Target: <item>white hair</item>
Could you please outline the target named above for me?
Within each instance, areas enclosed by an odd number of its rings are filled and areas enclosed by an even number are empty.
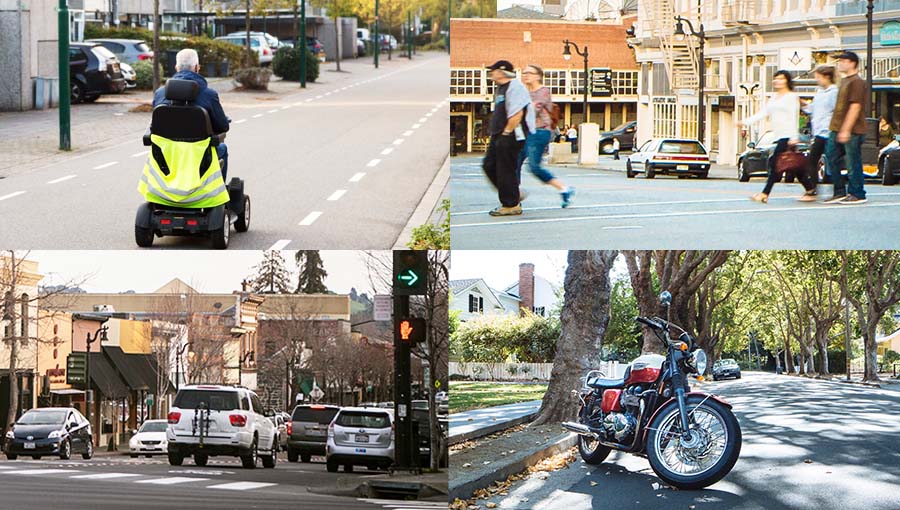
[[[199,65],[199,57],[197,52],[193,49],[186,48],[179,51],[176,56],[176,71],[194,71]]]

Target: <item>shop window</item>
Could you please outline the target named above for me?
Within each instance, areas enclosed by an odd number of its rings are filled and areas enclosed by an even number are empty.
[[[478,69],[451,69],[450,74],[450,89],[451,95],[471,96],[476,95],[481,95],[483,76],[482,70]]]
[[[613,93],[616,95],[637,95],[638,85],[638,71],[613,71],[612,81],[613,89]]]

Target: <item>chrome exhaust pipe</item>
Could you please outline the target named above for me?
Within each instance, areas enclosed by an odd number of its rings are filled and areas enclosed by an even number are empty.
[[[598,435],[590,430],[587,426],[579,423],[573,422],[564,422],[560,425],[565,429],[569,431],[580,435],[587,436],[597,439]]]

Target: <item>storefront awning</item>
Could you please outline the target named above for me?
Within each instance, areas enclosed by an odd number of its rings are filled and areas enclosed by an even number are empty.
[[[62,395],[66,395],[83,394],[84,392],[83,390],[67,388],[61,389],[51,389],[50,392],[52,394]]]
[[[110,346],[105,346],[103,349],[105,354],[109,357],[114,367],[125,381],[130,389],[136,391],[145,391],[156,394],[157,383],[156,379],[157,367],[156,362],[152,355],[140,354],[126,354],[120,347]]]
[[[89,368],[91,381],[99,390],[103,395],[100,397],[95,397],[95,401],[101,398],[112,399],[118,399],[127,397],[129,393],[128,387],[107,359],[103,353],[94,353],[93,351],[90,355],[90,364]]]

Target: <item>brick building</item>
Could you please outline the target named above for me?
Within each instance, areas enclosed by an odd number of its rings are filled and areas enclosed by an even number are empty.
[[[612,95],[589,95],[587,118],[600,126],[600,130],[610,130],[620,124],[636,119],[638,67],[632,51],[625,42],[625,25],[545,20],[479,19],[453,19],[451,31],[451,135],[459,152],[483,151],[488,143],[487,121],[491,115],[493,86],[484,67],[499,59],[510,60],[518,70],[529,63],[540,65],[545,71],[544,83],[550,88],[555,102],[561,109],[561,124],[578,124],[584,122],[583,99],[584,70],[582,58],[573,52],[570,61],[563,59],[563,39],[569,39],[582,47],[587,46],[589,55],[588,68],[610,68],[612,76]]]

